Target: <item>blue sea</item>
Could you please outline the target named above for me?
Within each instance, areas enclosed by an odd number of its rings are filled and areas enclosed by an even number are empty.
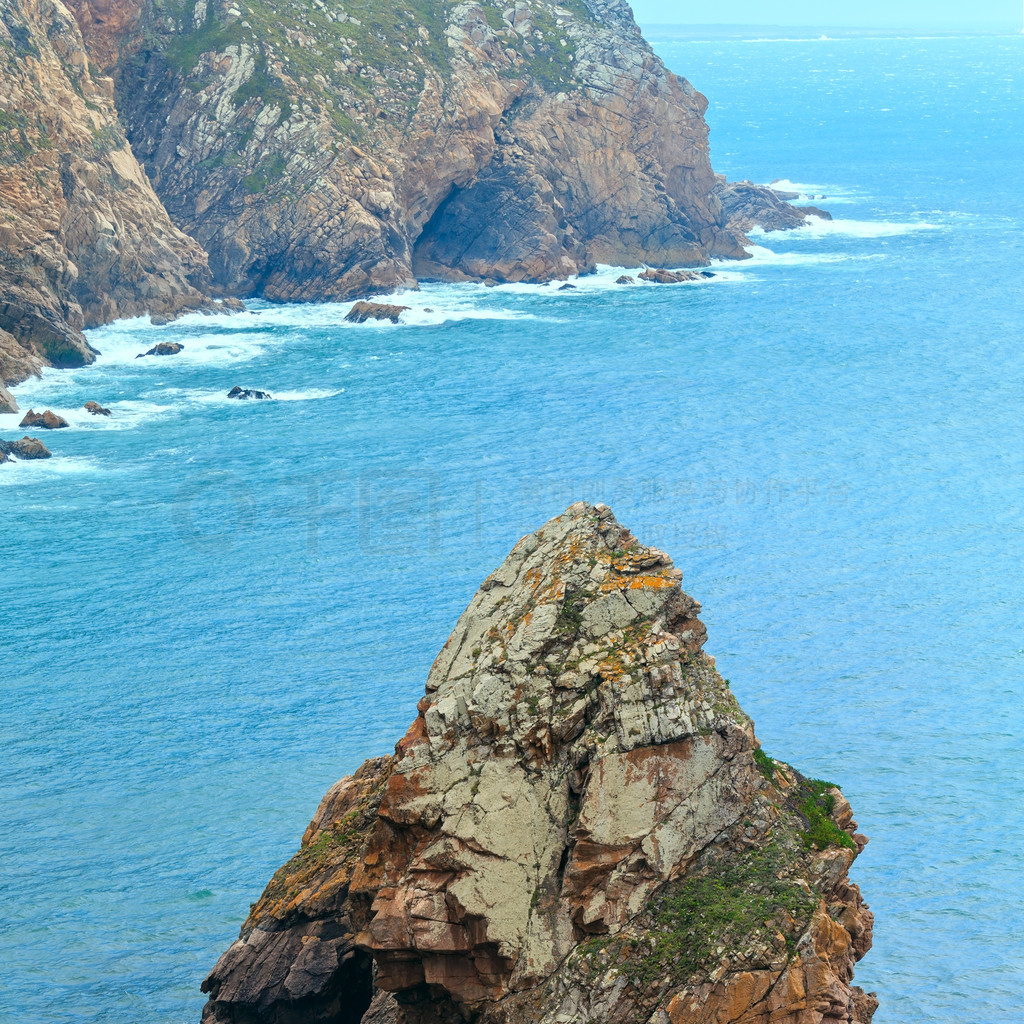
[[[641,539],[669,550],[703,607],[713,653],[770,753],[842,785],[871,843],[852,871],[876,915],[875,943],[856,980],[881,998],[876,1024],[1009,1024],[1018,1020],[1024,969],[1024,767],[1024,289],[1024,38],[689,39],[654,33],[658,52],[709,96],[713,163],[733,179],[782,180],[836,218],[787,234],[756,235],[753,256],[701,286],[617,286],[612,267],[566,291],[536,286],[429,286],[402,299],[414,307],[402,325],[345,325],[346,306],[252,306],[248,313],[155,326],[130,320],[90,333],[102,356],[91,369],[48,373],[14,390],[23,409],[49,407],[69,418],[71,429],[45,435],[53,460],[0,467],[4,580],[0,610],[0,1021],[182,1024],[199,1020],[199,982],[233,938],[269,876],[295,849],[324,789],[368,756],[388,752],[410,722],[431,661],[476,588],[519,538],[578,499],[606,502]],[[234,384],[272,391],[275,402],[228,402]],[[184,343],[179,357],[134,359],[158,339]],[[114,410],[108,421],[80,410],[90,398]],[[0,417],[0,437],[21,436],[16,417]]]

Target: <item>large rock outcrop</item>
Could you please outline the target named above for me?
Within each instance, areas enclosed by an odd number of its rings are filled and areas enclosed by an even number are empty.
[[[116,77],[118,102],[133,145],[173,219],[207,248],[217,290],[287,300],[342,299],[410,284],[416,277],[510,281],[562,278],[600,262],[697,265],[714,256],[742,257],[743,238],[722,212],[709,159],[704,97],[666,69],[643,39],[624,0],[516,0],[508,5],[465,2],[400,4],[391,0],[289,0],[277,5],[255,0],[72,0],[95,58]]]
[[[148,312],[169,313],[205,304],[200,290],[208,278],[207,257],[199,245],[174,227],[132,153],[114,109],[113,81],[90,65],[80,30],[68,8],[55,0],[0,0],[0,381],[18,382],[45,365],[80,366],[95,358],[81,328]]]
[[[415,721],[391,757],[372,759],[326,793],[295,857],[276,873],[233,944],[204,983],[206,1022],[333,1022],[337,1024],[567,1024],[581,1020],[615,1024],[808,1024],[837,1021],[868,1024],[877,1001],[851,985],[854,963],[870,947],[872,917],[846,872],[864,842],[838,789],[805,777],[760,752],[750,723],[706,654],[699,605],[680,589],[681,573],[663,552],[642,545],[602,506],[576,505],[523,540],[482,585],[432,667]]]

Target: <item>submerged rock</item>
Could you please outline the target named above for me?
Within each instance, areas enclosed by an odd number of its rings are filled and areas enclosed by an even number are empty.
[[[675,271],[657,268],[648,268],[637,276],[642,280],[662,284],[668,284],[688,282],[700,280],[709,275],[705,273],[685,270]]]
[[[634,277],[627,275],[621,275],[616,279],[615,283],[621,285],[631,285],[636,283]]]
[[[204,982],[204,1022],[321,1020],[354,1024],[563,1024],[595,1020],[605,1024],[814,1024],[870,1021],[877,1000],[850,985],[854,963],[870,948],[872,917],[846,872],[865,843],[838,788],[806,778],[760,751],[751,724],[703,648],[706,635],[697,603],[680,589],[681,574],[665,553],[638,542],[604,506],[579,503],[518,543],[503,564],[484,581],[431,668],[416,719],[391,756],[371,759],[325,794],[295,856],[275,874],[234,942]]]
[[[84,404],[84,408],[92,414],[107,417],[111,416],[111,409],[103,407],[94,401],[88,401]]]
[[[272,396],[270,393],[254,389],[246,388],[235,386],[226,394],[229,399],[248,400],[271,400]]]
[[[574,290],[578,287],[574,284],[568,282],[561,285],[558,289],[558,291]]]
[[[30,408],[19,423],[19,427],[26,428],[62,429],[69,426],[68,422],[62,417],[49,410],[37,414]]]
[[[146,356],[167,356],[180,353],[183,349],[184,345],[180,343],[160,342],[147,351],[136,356],[136,358],[142,358]]]
[[[346,322],[363,323],[369,320],[386,320],[398,324],[400,314],[411,307],[406,306],[380,303],[366,301],[357,301],[351,308],[345,317]]]
[[[13,455],[20,459],[29,460],[50,458],[52,454],[40,440],[26,436],[19,440],[8,442],[0,440],[0,451],[5,455]]]

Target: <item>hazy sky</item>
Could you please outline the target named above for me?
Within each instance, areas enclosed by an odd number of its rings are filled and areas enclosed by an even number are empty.
[[[678,0],[629,0],[639,23],[707,24],[712,23],[816,26],[950,28],[965,30],[1002,28],[1010,31],[1021,30],[1024,7],[1022,0],[862,0],[840,3],[835,0],[786,0],[782,3],[759,0],[730,0],[726,3],[710,5],[683,3]]]

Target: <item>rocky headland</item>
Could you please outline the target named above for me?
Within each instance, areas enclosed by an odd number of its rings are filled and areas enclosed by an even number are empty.
[[[205,1022],[320,1022],[335,1024],[736,1024],[868,1024],[878,1001],[852,985],[854,963],[871,947],[872,916],[847,872],[865,842],[840,791],[767,756],[704,645],[699,605],[681,590],[681,573],[664,553],[639,542],[603,507],[579,503],[520,542],[474,597],[430,670],[417,716],[392,756],[374,758],[327,791],[294,857],[275,874],[234,942],[205,981]]]
[[[161,323],[187,310],[213,307],[209,296],[318,301],[386,292],[424,277],[499,282],[562,279],[602,263],[679,267],[704,265],[713,257],[742,257],[745,231],[760,210],[793,226],[806,216],[765,189],[746,188],[738,206],[710,168],[704,97],[665,67],[646,43],[623,0],[517,0],[509,5],[449,2],[400,4],[377,0],[68,0],[2,0],[0,29],[0,381],[17,382],[45,365],[78,366],[95,358],[81,331],[119,317],[148,314]]]

